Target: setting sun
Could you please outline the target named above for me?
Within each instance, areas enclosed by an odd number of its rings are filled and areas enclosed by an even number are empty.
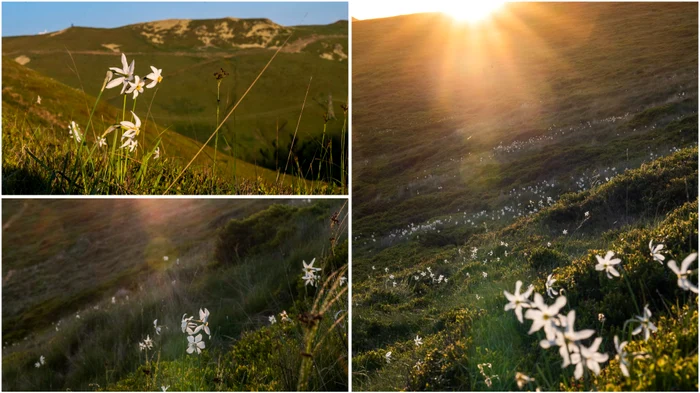
[[[448,15],[458,21],[471,24],[479,22],[486,19],[507,2],[505,1],[469,1],[456,3],[453,1],[435,0],[428,2],[384,2],[377,4],[377,2],[365,0],[357,0],[352,2],[351,11],[351,15],[358,19],[371,19],[418,13],[435,12],[439,12]]]
[[[445,4],[444,9],[440,9],[439,11],[444,13],[459,21],[470,23],[476,23],[486,19],[494,12],[504,5],[505,1],[469,1],[471,2],[451,3]]]

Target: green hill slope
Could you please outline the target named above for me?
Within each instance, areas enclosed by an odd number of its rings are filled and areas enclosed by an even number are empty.
[[[3,58],[3,183],[5,193],[55,193],[68,191],[53,183],[56,171],[65,170],[64,160],[73,148],[66,126],[73,120],[83,128],[87,123],[95,98],[22,66],[7,58]],[[153,193],[166,186],[165,181],[172,180],[201,147],[200,143],[142,117],[144,128],[140,142],[142,147],[153,148],[160,138],[162,156],[160,176],[166,176],[157,188],[122,189],[111,184],[107,187],[114,193]],[[221,193],[251,193],[262,192],[273,187],[278,177],[276,172],[254,165],[220,152],[217,156],[217,182]],[[211,193],[211,180],[210,174],[215,150],[207,146],[194,162],[189,174],[180,183],[180,193]],[[94,112],[93,125],[100,134],[121,117],[121,112],[102,100]],[[278,192],[285,193],[294,192],[291,186],[294,182],[291,177],[286,177]],[[46,173],[44,166],[29,155],[27,151],[31,152],[54,172]],[[95,138],[91,129],[86,137],[91,145]],[[37,96],[41,96],[41,104],[37,104]],[[92,192],[108,192],[103,189]],[[312,187],[313,182],[306,182]]]
[[[303,144],[318,145],[314,152],[319,153],[324,131],[324,115],[329,109],[329,97],[337,119],[329,121],[325,128],[326,136],[340,140],[343,123],[343,104],[347,103],[348,87],[348,22],[342,21],[323,26],[284,27],[264,19],[226,19],[206,20],[164,20],[109,29],[74,27],[44,35],[3,38],[3,56],[14,59],[23,56],[29,59],[26,66],[66,84],[96,95],[109,66],[120,66],[119,53],[123,52],[136,61],[136,74],[144,76],[152,65],[163,69],[164,83],[160,85],[155,99],[138,101],[137,112],[151,111],[158,124],[201,142],[208,138],[216,125],[217,83],[213,75],[222,68],[230,74],[221,84],[221,112],[226,113],[246,90],[277,48],[291,35],[288,43],[222,130],[219,148],[245,160],[277,170],[282,153],[286,153],[297,123],[309,80],[313,78],[309,88],[308,99],[299,127],[295,151],[305,167],[314,160],[313,154],[302,150]],[[116,107],[123,106],[118,89],[107,91],[104,98]]]

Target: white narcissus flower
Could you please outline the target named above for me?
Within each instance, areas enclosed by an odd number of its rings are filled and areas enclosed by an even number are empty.
[[[553,299],[553,298],[559,294],[558,290],[553,289],[553,285],[557,280],[553,278],[553,274],[550,274],[547,278],[545,286],[546,286],[546,292],[549,297]]]
[[[157,335],[160,335],[161,330],[161,326],[158,326],[157,323],[158,320],[156,318],[153,322],[154,327]]]
[[[533,382],[535,382],[535,379],[530,377],[525,374],[520,372],[516,372],[516,376],[515,377],[518,388],[521,389],[528,383]]]
[[[608,277],[608,278],[612,279],[613,276],[618,277],[620,276],[619,272],[613,267],[621,262],[621,259],[617,258],[613,258],[614,252],[609,250],[604,257],[596,256],[598,263],[594,268],[598,271],[605,271]]]
[[[390,363],[392,359],[391,360],[392,352],[390,351],[386,353],[385,356],[386,363]]]
[[[161,388],[163,392],[167,392],[167,391],[170,386],[169,384],[168,386],[162,385]]]
[[[632,335],[636,335],[643,332],[645,341],[647,341],[650,336],[650,332],[657,332],[657,327],[649,320],[652,315],[651,311],[648,309],[648,305],[645,305],[643,313],[643,316],[634,316],[640,324],[637,328],[633,330]]]
[[[274,325],[277,321],[275,316],[273,315],[268,318],[271,325]]]
[[[590,370],[597,376],[600,372],[600,363],[604,363],[608,360],[609,356],[608,354],[600,353],[597,352],[599,347],[602,342],[602,338],[598,337],[593,342],[590,347],[580,346],[580,352],[571,355],[572,364],[576,365],[574,373],[575,378],[579,379],[583,377],[584,367]]]
[[[693,253],[688,256],[682,261],[680,269],[678,267],[676,261],[672,260],[668,261],[668,267],[676,274],[678,279],[677,283],[679,287],[684,290],[689,290],[697,294],[698,292],[698,287],[687,277],[693,272],[688,269],[693,262],[697,259],[697,253]]]
[[[153,341],[151,340],[149,335],[147,335],[147,337],[143,342],[146,348],[148,349],[152,349],[153,345]]]
[[[523,324],[522,308],[531,308],[529,298],[534,289],[530,287],[522,294],[520,293],[523,282],[519,280],[516,283],[514,294],[512,294],[504,290],[504,296],[508,299],[509,303],[505,305],[504,310],[507,311],[513,309],[519,322]]]
[[[152,88],[158,83],[162,82],[163,78],[161,74],[162,73],[162,69],[158,69],[153,66],[150,66],[152,72],[144,77],[152,82],[145,86],[148,88]]]
[[[199,334],[197,336],[193,336],[191,335],[187,337],[188,343],[188,347],[186,351],[187,353],[191,354],[196,351],[198,355],[199,354],[201,353],[204,348],[205,350],[205,344],[202,340],[202,336],[203,335]]]
[[[654,260],[662,264],[663,266],[663,262],[665,259],[665,255],[661,254],[661,250],[664,248],[664,244],[661,244],[653,245],[653,240],[649,240],[649,246],[650,254]]]
[[[347,277],[343,276],[339,279],[340,285],[344,285],[347,281]]]
[[[192,323],[193,318],[192,316],[188,317],[186,317],[186,313],[184,313],[181,322],[181,328],[183,333],[187,332],[192,335],[193,332],[195,332],[191,329],[197,326],[196,325],[193,321]],[[192,333],[190,333],[189,333],[191,330]]]
[[[107,142],[105,137],[99,137],[98,140],[98,147],[102,147],[107,146]]]
[[[319,271],[323,270],[321,268],[317,268],[312,265],[315,263],[315,258],[313,258],[311,262],[308,265],[304,260],[303,263],[303,270],[306,272],[310,272]]]
[[[195,330],[195,334],[197,332],[201,329],[210,336],[211,336],[210,330],[208,326],[208,319],[210,315],[210,311],[206,308],[205,307],[203,311],[200,307],[199,314],[200,318],[200,322],[203,324]]]
[[[132,81],[134,77],[134,63],[133,59],[129,66],[125,54],[122,53],[121,58],[122,68],[110,67],[110,70],[114,72],[117,76],[109,81],[106,86],[107,89],[110,89],[119,85],[122,84],[123,86],[120,94],[124,94],[125,91],[130,81]]]
[[[45,365],[45,358],[42,354],[40,357],[40,361],[39,359],[41,365]]]
[[[566,316],[559,315],[559,323],[563,328],[563,330],[556,330],[555,335],[555,339],[551,341],[544,340],[540,342],[541,346],[546,349],[555,344],[559,346],[559,353],[563,360],[562,368],[566,367],[572,362],[571,357],[573,353],[579,352],[579,341],[589,338],[596,332],[592,329],[587,329],[580,331],[575,331],[575,310],[571,310]]]
[[[79,144],[82,140],[82,137],[80,133],[80,129],[78,125],[73,121],[72,120],[68,127],[69,131],[69,134],[70,138],[74,138]]]
[[[417,347],[423,345],[422,339],[421,337],[417,335],[414,340],[414,342]]]
[[[310,285],[314,286],[318,285],[315,283],[319,276],[316,275],[312,272],[306,272],[304,276],[302,278],[305,282],[305,286],[310,284]]]
[[[128,148],[130,152],[132,152],[137,148],[138,142],[136,139],[132,138],[127,138],[127,140],[119,147],[122,148]]]
[[[615,359],[618,360],[622,374],[626,377],[630,377],[628,368],[629,364],[627,358],[627,353],[624,349],[628,342],[626,341],[620,343],[617,334],[614,338],[614,343],[617,354]]]
[[[143,93],[144,89],[144,84],[145,84],[144,80],[141,80],[139,76],[134,77],[135,81],[133,82],[128,82],[130,87],[129,88],[125,93],[129,94],[133,93],[133,99],[136,99],[138,97],[139,93]]]
[[[291,322],[291,319],[289,318],[287,313],[286,310],[283,310],[283,311],[280,315],[282,322]]]
[[[160,151],[159,147],[156,147],[154,151],[153,156],[155,160],[159,159],[160,155]]]
[[[135,119],[135,122],[125,121],[120,122],[121,127],[124,129],[124,133],[122,135],[122,140],[126,138],[132,139],[133,138],[140,133],[140,129],[141,123],[140,118],[132,111],[133,118]],[[110,131],[112,130],[107,130]]]
[[[567,301],[566,297],[560,296],[556,299],[554,304],[550,306],[544,303],[544,299],[539,293],[535,293],[534,297],[533,308],[526,311],[525,318],[533,321],[531,328],[527,334],[531,334],[543,328],[548,340],[554,340],[555,336],[557,317],[560,309],[564,307]]]

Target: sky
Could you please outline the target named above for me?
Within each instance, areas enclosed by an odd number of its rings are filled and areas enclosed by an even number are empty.
[[[285,26],[305,24],[329,24],[341,19],[348,19],[348,2],[168,2],[6,2],[2,1],[2,36],[29,35],[60,30],[72,26],[97,27],[110,28],[143,22],[166,19],[207,19],[228,17],[247,18],[268,18],[277,23]]]

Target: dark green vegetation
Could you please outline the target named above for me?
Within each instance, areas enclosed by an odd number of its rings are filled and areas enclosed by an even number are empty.
[[[697,390],[697,295],[678,289],[674,272],[649,256],[648,241],[666,244],[665,256],[679,262],[698,249],[697,6],[678,4],[517,4],[510,4],[490,23],[476,26],[458,25],[442,15],[417,15],[353,22],[353,219],[353,388],[360,390],[517,390],[516,371],[536,379],[522,390]],[[504,289],[512,293],[518,279],[553,302],[545,293],[546,276],[553,274],[568,301],[561,313],[576,310],[576,329],[594,329],[603,340],[600,351],[610,355],[600,375],[575,380],[572,366],[562,369],[557,348],[541,349],[542,332],[528,336],[531,320],[520,325],[512,311],[505,312]],[[650,354],[630,364],[630,379],[621,375],[612,339],[615,335],[629,342],[627,351]],[[624,322],[640,314],[647,303],[659,330],[647,341],[629,333],[637,324]],[[622,259],[621,278],[612,280],[594,269],[597,256],[610,250]],[[436,282],[420,274],[428,271],[449,281]],[[417,334],[423,339],[420,347],[413,343]]]
[[[316,371],[305,379],[309,390],[346,390],[348,353],[345,313],[347,309],[346,287],[338,282],[347,264],[346,222],[334,225],[331,216],[345,214],[343,201],[300,202],[199,200],[93,200],[76,202],[71,200],[8,200],[3,203],[3,390],[158,390],[167,385],[172,390],[296,390],[300,383],[302,362],[307,358],[316,363]],[[200,356],[186,353],[187,341],[180,324],[183,313],[196,316],[199,309],[207,307],[210,312],[211,339],[205,334],[206,347]],[[226,241],[232,227],[244,222],[270,235],[236,262],[216,256],[234,245]],[[323,277],[317,288],[303,286],[302,261],[315,259]],[[155,344],[149,352],[139,350],[139,344],[148,334]],[[307,317],[321,315],[314,332]],[[281,311],[286,311],[292,321],[282,322]],[[46,365],[36,368],[40,356],[45,356]],[[156,318],[162,334],[156,334],[153,323]],[[269,316],[275,315],[278,322],[271,326]]]
[[[268,168],[277,179],[276,172],[311,180],[323,180],[330,188],[345,181],[347,165],[344,152],[347,129],[346,119],[348,61],[346,57],[348,21],[339,21],[331,25],[284,27],[265,19],[237,20],[229,19],[215,20],[165,20],[110,29],[74,27],[46,35],[3,38],[3,64],[23,56],[29,58],[26,67],[93,96],[97,96],[108,67],[120,67],[120,52],[126,53],[129,61],[135,60],[136,74],[142,77],[150,72],[150,64],[163,69],[163,82],[137,102],[135,112],[143,119],[153,120],[161,128],[185,136],[169,142],[182,150],[206,141],[217,126],[217,105],[220,112],[219,121],[233,108],[281,44],[289,37],[289,41],[221,129],[218,140],[212,139],[210,147],[219,146],[217,160],[230,161],[216,166],[230,168],[221,175],[256,182],[258,177],[245,167],[254,168],[264,178]],[[67,123],[78,114],[88,116],[93,102],[84,97],[89,104],[80,103],[54,115]],[[123,102],[118,88],[105,91],[102,100],[121,111]],[[42,85],[28,92],[31,97],[26,103],[35,102],[37,94],[43,98],[62,94]],[[23,80],[8,80],[3,74],[3,94],[8,88],[21,95]],[[213,75],[223,68],[228,74],[220,83],[220,102],[217,103],[217,81]],[[175,156],[186,164],[193,155]],[[34,75],[23,70],[21,77]],[[336,116],[325,118],[327,112]]]

